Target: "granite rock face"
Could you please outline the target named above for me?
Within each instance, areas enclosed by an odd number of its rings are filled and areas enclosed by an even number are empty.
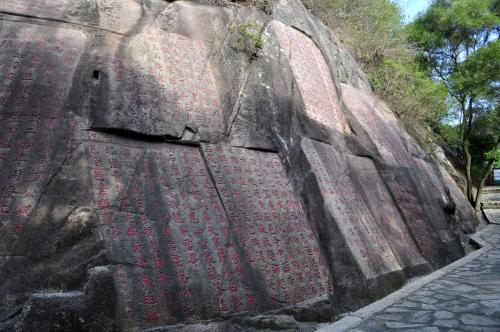
[[[454,181],[412,140],[389,109],[373,95],[364,76],[352,58],[329,31],[296,0],[282,0],[263,10],[232,3],[202,4],[181,1],[47,0],[0,2],[0,281],[0,331],[135,331],[160,328],[167,330],[211,330],[268,329],[311,330],[316,322],[327,321],[348,310],[354,310],[400,287],[409,278],[427,273],[464,256],[459,234],[474,231],[473,217]],[[251,53],[240,46],[251,42],[261,45]],[[217,319],[208,325],[194,323]]]

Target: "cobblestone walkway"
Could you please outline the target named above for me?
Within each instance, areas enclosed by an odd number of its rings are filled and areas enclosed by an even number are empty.
[[[386,331],[469,331],[500,332],[500,226],[491,224],[476,235],[475,240],[483,245],[482,249],[471,254],[465,258],[439,271],[433,275],[426,277],[421,281],[387,297],[333,324],[324,327],[318,331],[328,332],[350,331],[355,332]]]
[[[484,188],[484,193],[482,199],[482,204],[483,210],[490,222],[496,224],[500,225],[500,186],[492,186]]]

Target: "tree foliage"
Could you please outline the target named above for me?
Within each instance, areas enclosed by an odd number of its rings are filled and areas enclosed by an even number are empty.
[[[412,24],[408,28],[409,40],[414,43],[420,52],[419,59],[424,68],[427,68],[432,78],[444,83],[453,102],[450,113],[459,119],[460,124],[457,131],[465,160],[465,170],[467,178],[467,196],[478,210],[482,187],[497,160],[500,138],[500,120],[498,116],[500,79],[500,44],[498,39],[500,32],[500,0],[434,0],[429,9]],[[475,174],[479,182],[476,198],[473,197],[473,184]]]
[[[400,10],[391,0],[304,0],[305,4],[330,27],[335,30],[340,38],[350,49],[369,77],[375,92],[383,98],[401,119],[411,134],[425,147],[433,146],[436,136],[433,131],[439,133],[442,138],[462,153],[468,182],[468,198],[473,203],[479,201],[479,195],[474,199],[472,194],[473,176],[479,181],[479,189],[492,165],[499,162],[500,121],[498,108],[500,85],[500,0],[434,0],[429,8],[410,25],[404,27]]]
[[[413,136],[425,147],[430,148],[436,137],[428,128],[435,128],[447,111],[448,107],[446,100],[447,94],[444,84],[434,82],[420,65],[417,58],[417,54],[409,45],[401,14],[400,8],[389,0],[306,0],[305,4],[330,27],[335,30],[340,39],[347,45],[368,76],[376,94],[382,97],[399,117]]]
[[[310,8],[322,19],[324,23],[338,32],[338,36],[350,47],[357,60],[365,66],[369,66],[374,65],[381,60],[385,53],[398,52],[403,36],[403,32],[401,28],[401,22],[402,18],[398,7],[388,0],[306,0],[305,4]]]

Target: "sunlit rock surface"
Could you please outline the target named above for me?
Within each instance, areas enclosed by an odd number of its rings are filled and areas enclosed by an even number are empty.
[[[0,1],[0,281],[0,331],[135,331],[186,324],[218,318],[229,319],[214,327],[228,332],[234,327],[309,329],[348,310],[354,310],[393,291],[410,278],[428,273],[463,256],[459,233],[474,231],[473,214],[452,178],[411,139],[388,108],[375,97],[355,62],[324,26],[295,0],[282,0],[265,12],[235,4],[203,5],[190,2],[88,0]],[[246,25],[263,44],[253,55],[241,46],[250,42],[242,31]],[[271,311],[274,316],[253,316]]]

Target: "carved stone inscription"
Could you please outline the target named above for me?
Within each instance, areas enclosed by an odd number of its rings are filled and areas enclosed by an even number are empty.
[[[37,0],[33,1],[27,0],[11,0],[7,1],[0,1],[0,10],[3,11],[42,17],[57,18],[61,18],[67,6],[70,1],[66,0]]]
[[[98,209],[100,230],[112,260],[116,263],[113,268],[121,302],[121,316],[133,327],[152,327],[196,317],[210,318],[217,315],[255,309],[257,301],[253,286],[249,281],[244,259],[240,256],[221,203],[198,148],[172,145],[157,145],[144,148],[134,148],[116,144],[100,144],[88,145],[96,205]]]
[[[377,224],[387,239],[390,239],[389,244],[397,259],[402,267],[412,268],[422,264],[426,264],[425,258],[423,258],[404,221],[398,210],[396,205],[377,170],[374,164],[370,159],[356,156],[349,156],[348,161],[352,174],[351,178],[355,181],[361,193]]]
[[[350,132],[343,114],[340,108],[337,93],[327,64],[320,51],[313,41],[302,33],[277,21],[273,21],[270,25],[277,35],[279,43],[285,54],[288,58],[303,99],[307,115],[312,119],[331,128],[344,132]]]
[[[306,218],[300,202],[288,179],[279,158],[276,154],[218,145],[203,145],[204,154],[221,196],[235,235],[244,250],[247,262],[263,275],[266,290],[273,303],[282,305],[299,302],[320,296],[332,291],[329,273],[315,236]]]
[[[445,187],[443,182],[436,171],[440,171],[438,169],[434,169],[429,163],[423,160],[418,158],[414,158],[415,163],[419,172],[421,174],[418,178],[421,184],[421,186],[426,192],[442,202],[448,202],[448,197],[445,191]]]
[[[303,139],[301,144],[321,189],[321,193],[329,213],[333,216],[359,266],[367,278],[374,278],[379,275],[401,269],[382,231],[373,218],[361,195],[352,181],[345,157],[334,150],[331,146],[308,139]]]
[[[424,210],[422,201],[419,198],[416,189],[411,180],[408,171],[392,169],[389,171],[385,171],[381,174],[384,180],[397,203],[409,229],[413,235],[420,250],[426,260],[433,263],[438,262],[442,256],[443,248],[441,241],[436,233],[430,225],[430,222]]]
[[[8,253],[15,249],[16,243],[20,242],[29,227],[28,222],[45,182],[56,170],[70,151],[67,147],[71,139],[71,128],[64,124],[68,121],[63,110],[77,64],[82,53],[86,38],[81,32],[43,27],[34,25],[2,21],[0,33],[0,210],[0,252]]]
[[[359,90],[347,85],[343,85],[343,99],[346,105],[351,111],[368,134],[376,146],[384,160],[388,163],[395,165],[406,166],[412,164],[412,160],[401,139],[393,129],[387,125],[387,121],[381,118],[381,112],[374,107],[374,100],[365,94],[367,93]]]
[[[199,41],[180,35],[153,29],[136,37],[130,46],[131,53],[128,61],[117,58],[111,61],[112,65],[110,78],[112,94],[111,110],[103,110],[105,125],[114,127],[117,123],[127,129],[138,131],[143,133],[169,135],[180,137],[186,126],[197,128],[201,127],[213,131],[224,132],[220,100],[209,60],[209,50]],[[103,121],[98,113],[96,122]],[[101,109],[103,105],[95,105]]]
[[[438,169],[434,169],[430,163],[418,158],[414,158],[416,167],[413,171],[418,175],[414,177],[418,184],[418,186],[423,202],[433,219],[432,227],[437,231],[442,241],[448,242],[455,240],[449,227],[444,207],[450,204],[449,201],[449,197],[446,192],[443,181],[437,173]]]

